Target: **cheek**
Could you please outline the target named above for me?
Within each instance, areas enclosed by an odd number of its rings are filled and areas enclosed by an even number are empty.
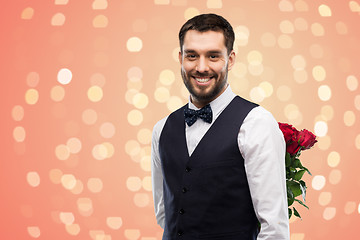
[[[219,74],[226,71],[227,69],[227,65],[224,63],[219,64],[221,63],[217,64],[214,64],[211,68],[213,71]]]

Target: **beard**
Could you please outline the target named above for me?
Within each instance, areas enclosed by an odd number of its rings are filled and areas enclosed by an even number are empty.
[[[197,101],[205,103],[208,103],[215,99],[223,90],[227,82],[228,71],[226,65],[226,70],[219,75],[220,74],[205,74],[197,72],[196,71],[193,75],[190,71],[188,75],[186,72],[182,70],[181,73],[183,80],[184,84],[192,97],[196,99]],[[205,87],[202,89],[201,86],[195,86],[195,85],[191,80],[191,76],[204,77],[210,77],[210,76],[214,79],[215,83],[212,87],[211,85],[210,88],[212,88],[207,91],[206,91],[209,86]],[[198,88],[205,91],[197,91],[200,89]]]

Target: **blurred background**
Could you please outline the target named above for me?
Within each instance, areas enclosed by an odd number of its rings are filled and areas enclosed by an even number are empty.
[[[186,20],[200,13],[212,12],[222,15],[230,21],[236,33],[235,50],[237,54],[236,64],[229,74],[229,81],[234,91],[243,97],[260,104],[271,112],[278,121],[292,124],[300,130],[305,128],[315,133],[319,141],[313,149],[305,151],[300,159],[313,174],[303,176],[308,186],[306,203],[310,209],[297,205],[303,220],[290,218],[291,240],[355,238],[360,222],[360,161],[360,86],[360,1],[290,0],[265,1],[261,0],[151,0],[85,1],[63,0],[17,0],[3,3],[0,10],[1,31],[0,68],[2,86],[0,96],[1,113],[0,208],[0,239],[35,239],[152,240],[161,239],[162,229],[156,224],[151,190],[150,147],[152,127],[160,119],[187,102],[188,94],[182,83],[178,58],[178,30]]]

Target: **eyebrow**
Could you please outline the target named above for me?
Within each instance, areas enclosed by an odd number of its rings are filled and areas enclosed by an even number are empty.
[[[213,51],[208,51],[207,54],[222,54],[222,52],[218,50],[211,50]],[[188,54],[189,53],[198,53],[194,50],[188,49],[190,50],[184,50],[184,53]]]

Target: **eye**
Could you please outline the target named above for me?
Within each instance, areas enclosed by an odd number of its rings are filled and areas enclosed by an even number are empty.
[[[216,60],[220,57],[217,55],[209,55],[209,58],[212,60]]]
[[[186,55],[186,58],[190,60],[192,60],[196,59],[196,55],[194,54],[190,54]]]

